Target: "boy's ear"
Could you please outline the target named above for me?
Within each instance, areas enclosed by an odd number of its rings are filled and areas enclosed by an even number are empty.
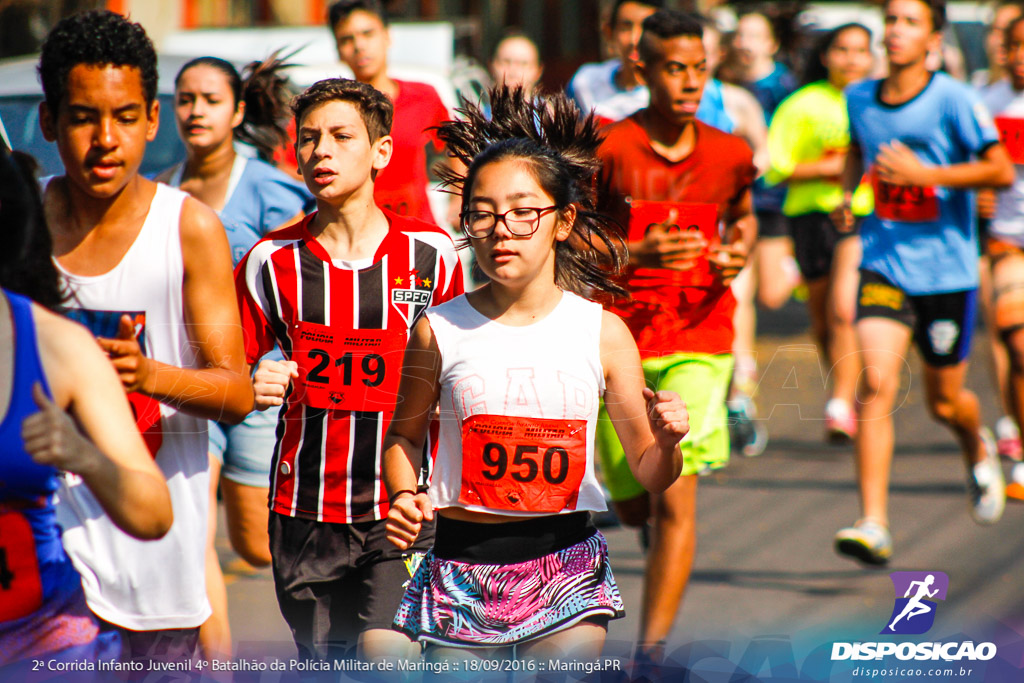
[[[373,143],[374,154],[372,168],[377,171],[384,169],[388,164],[393,153],[393,139],[389,134],[381,137]]]
[[[51,113],[50,109],[45,100],[38,105],[39,123],[44,139],[48,142],[55,142],[57,137],[56,132],[56,116]]]
[[[153,101],[149,106],[147,126],[147,134],[146,136],[147,142],[152,142],[156,137],[159,126],[159,115],[160,105],[158,100],[155,97]]]
[[[635,77],[640,84],[647,86],[648,84],[645,77],[644,71],[646,68],[646,62],[641,59],[629,64],[625,64],[623,68],[633,68]]]

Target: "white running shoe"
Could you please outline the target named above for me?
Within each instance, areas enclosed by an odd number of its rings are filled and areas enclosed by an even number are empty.
[[[855,559],[870,565],[885,565],[892,556],[892,539],[887,527],[872,519],[865,518],[857,521],[853,526],[842,529],[837,533],[834,539],[835,550],[838,554]]]
[[[854,439],[857,429],[857,422],[855,413],[851,405],[842,399],[833,398],[827,402],[825,409],[825,418],[826,440],[831,443],[836,444],[850,443]]]
[[[983,427],[980,433],[986,458],[972,467],[968,473],[967,482],[968,495],[970,499],[972,517],[976,523],[984,525],[995,524],[1002,516],[1005,506],[1005,481],[994,438],[990,430]]]
[[[1016,461],[1021,461],[1024,456],[1022,452],[1021,436],[1017,424],[1011,417],[1004,415],[997,420],[995,427],[997,449],[1000,456]]]

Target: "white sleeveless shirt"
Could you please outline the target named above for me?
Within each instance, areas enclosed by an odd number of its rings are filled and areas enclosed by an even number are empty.
[[[90,608],[104,620],[132,630],[192,628],[201,625],[212,612],[205,591],[205,545],[209,499],[209,482],[206,421],[161,404],[162,442],[155,458],[167,481],[174,512],[173,526],[161,540],[139,541],[118,530],[79,477],[68,474],[59,492],[58,521],[64,530],[62,542],[80,574]],[[69,309],[106,321],[107,329],[125,312],[144,323],[144,355],[159,362],[176,367],[198,368],[198,359],[189,340],[184,319],[182,290],[184,271],[179,228],[182,205],[188,194],[159,183],[140,233],[119,263],[107,273],[96,276],[78,276],[58,267],[70,291]]]
[[[492,320],[475,310],[464,295],[426,311],[440,352],[440,427],[438,451],[429,491],[434,508],[454,506],[476,511],[523,516],[606,510],[605,498],[594,473],[594,439],[600,399],[605,388],[600,352],[602,306],[565,291],[559,304],[542,320],[524,327],[511,327]]]

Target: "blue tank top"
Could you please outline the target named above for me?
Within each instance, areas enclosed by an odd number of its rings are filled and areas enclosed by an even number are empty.
[[[56,468],[36,464],[25,449],[21,431],[22,420],[39,411],[32,398],[32,387],[38,381],[47,395],[51,395],[38,351],[30,300],[3,289],[9,303],[14,333],[14,367],[9,407],[0,424],[0,668],[29,656],[64,653],[76,657],[99,657],[108,643],[96,643],[96,623],[87,610],[79,576],[62,546],[60,529],[56,521],[53,495],[60,485]]]
[[[785,98],[797,89],[798,83],[792,73],[783,64],[777,63],[771,73],[756,81],[744,85],[752,93],[761,105],[764,112],[766,124],[770,125],[772,116],[779,105]],[[756,180],[753,191],[753,199],[756,210],[774,213],[781,213],[786,194],[786,188],[784,184],[768,186],[763,176]]]
[[[696,115],[697,119],[704,123],[729,133],[733,132],[735,124],[726,110],[721,82],[713,78],[708,78]]]

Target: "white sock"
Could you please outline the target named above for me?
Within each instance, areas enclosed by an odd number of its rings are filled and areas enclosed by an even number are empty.
[[[845,400],[837,398],[832,398],[827,403],[825,407],[825,414],[830,417],[837,419],[849,417],[852,413],[852,406]]]

